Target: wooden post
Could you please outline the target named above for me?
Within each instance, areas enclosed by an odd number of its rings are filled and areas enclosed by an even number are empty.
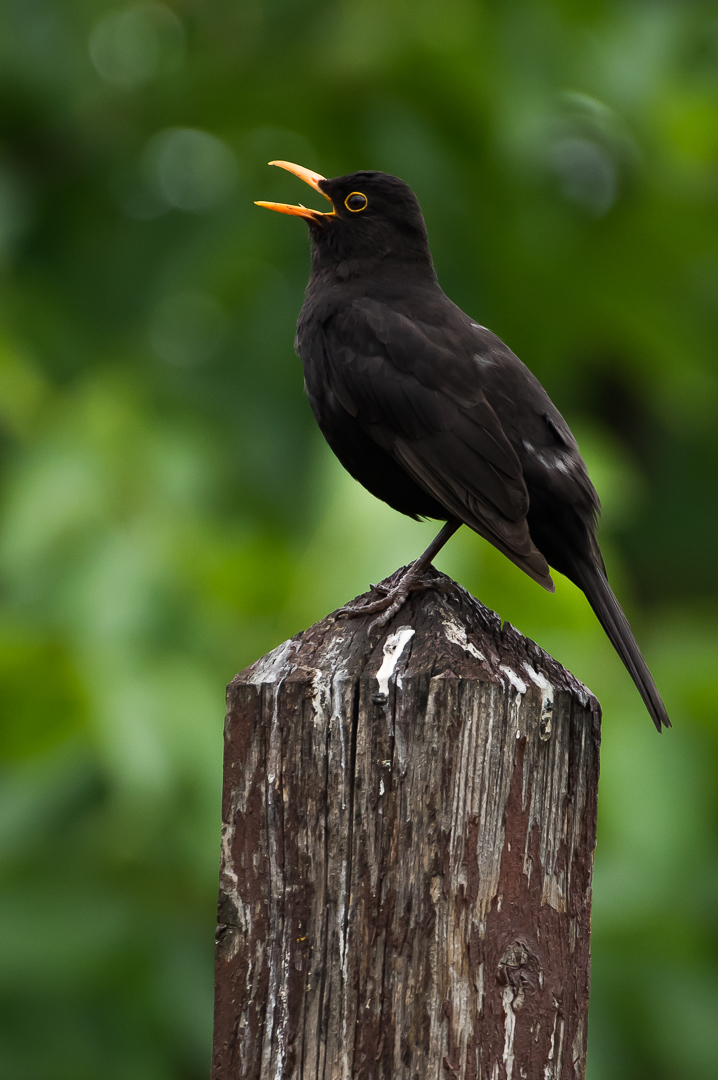
[[[367,619],[328,618],[285,643],[238,675],[228,688],[213,1080],[439,1080],[575,1080],[584,1076],[589,988],[591,881],[596,822],[600,713],[595,697],[551,657],[434,569],[450,591],[416,593],[387,628],[367,637]]]

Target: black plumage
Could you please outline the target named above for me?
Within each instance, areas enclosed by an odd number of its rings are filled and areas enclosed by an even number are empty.
[[[414,194],[401,179],[369,170],[328,180],[291,163],[277,162],[309,183],[333,204],[328,214],[284,204],[259,204],[307,219],[311,238],[311,274],[297,328],[296,348],[304,367],[306,393],[320,428],[342,465],[372,493],[405,515],[446,520],[448,525],[395,592],[348,613],[382,612],[382,623],[395,613],[447,537],[463,522],[488,540],[544,588],[554,591],[550,566],[564,574],[582,589],[633,679],[658,730],[671,722],[625,617],[609,585],[595,533],[601,506],[572,432],[536,378],[497,336],[471,319],[442,292],[434,270],[423,217]]]

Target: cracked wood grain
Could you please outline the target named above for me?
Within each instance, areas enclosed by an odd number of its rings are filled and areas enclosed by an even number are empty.
[[[595,697],[552,658],[455,585],[449,592],[416,593],[386,629],[368,638],[365,620],[326,619],[276,649],[237,676],[228,689],[217,954],[213,1080],[444,1080],[579,1080],[584,1076],[588,1011],[590,908],[599,758],[600,712]]]

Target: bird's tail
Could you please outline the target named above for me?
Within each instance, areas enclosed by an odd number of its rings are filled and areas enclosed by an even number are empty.
[[[611,588],[605,575],[599,567],[581,563],[575,570],[575,582],[581,587],[598,619],[633,680],[659,733],[663,727],[672,727],[667,712],[656,685],[644,660],[629,624]]]

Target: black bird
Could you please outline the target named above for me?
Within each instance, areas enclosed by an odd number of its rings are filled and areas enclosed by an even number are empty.
[[[311,273],[299,319],[295,347],[303,363],[306,393],[321,431],[346,470],[375,496],[412,518],[428,517],[447,521],[437,537],[394,588],[371,603],[343,608],[345,615],[380,613],[376,622],[383,625],[397,612],[412,589],[432,587],[422,576],[443,544],[464,523],[484,537],[549,592],[555,589],[549,566],[562,573],[581,588],[634,681],[659,732],[671,722],[624,614],[610,587],[596,536],[600,504],[573,434],[537,379],[498,337],[465,314],[442,292],[433,265],[424,221],[416,196],[401,179],[373,170],[327,179],[292,162],[272,162],[301,178],[333,204],[328,213],[293,205],[263,202],[258,205],[306,219],[311,239]]]

